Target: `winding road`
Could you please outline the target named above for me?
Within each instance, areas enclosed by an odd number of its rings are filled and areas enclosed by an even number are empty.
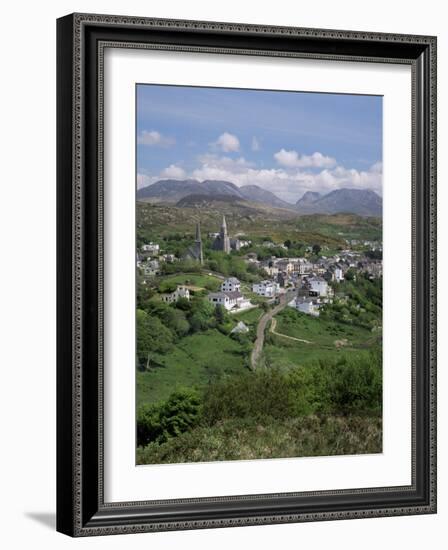
[[[257,327],[257,335],[251,355],[251,369],[256,370],[258,361],[261,355],[264,343],[266,326],[273,318],[277,314],[286,307],[289,302],[295,297],[297,291],[291,290],[280,296],[280,303],[271,310],[265,313],[260,320]]]

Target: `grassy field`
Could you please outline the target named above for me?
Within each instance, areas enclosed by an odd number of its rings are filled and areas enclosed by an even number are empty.
[[[182,387],[192,387],[202,385],[225,374],[234,374],[245,370],[244,357],[241,353],[241,346],[234,340],[216,330],[210,330],[206,332],[185,337],[179,343],[172,351],[164,355],[161,359],[164,366],[154,368],[148,372],[137,372],[137,406],[144,403],[155,403],[161,400],[168,398],[171,393]]]
[[[164,292],[173,285],[186,285],[201,288],[206,288],[210,290],[217,290],[220,288],[221,280],[215,276],[197,273],[181,273],[177,274],[164,276],[159,285],[159,291]]]
[[[249,310],[238,313],[232,315],[232,319],[236,321],[242,321],[248,326],[256,326],[259,320],[263,313],[260,308],[256,307]]]
[[[302,216],[296,221],[296,226],[299,231],[308,232],[317,232],[328,237],[348,239],[382,240],[382,222],[381,218],[373,217],[362,217],[352,214],[337,214],[333,215],[316,214]]]
[[[276,333],[283,334],[295,338],[307,340],[311,343],[301,342],[270,333],[264,351],[266,363],[270,365],[289,367],[305,364],[309,361],[326,358],[334,358],[335,354],[354,353],[362,353],[372,344],[372,333],[366,329],[313,317],[300,313],[290,308],[288,308],[276,316]]]
[[[335,350],[335,340],[347,339],[350,343],[350,347],[357,347],[361,346],[372,337],[371,332],[366,329],[352,325],[340,323],[310,316],[299,312],[292,308],[287,308],[275,317],[277,321],[276,331],[293,337],[302,338],[314,342],[320,347],[330,347]]]

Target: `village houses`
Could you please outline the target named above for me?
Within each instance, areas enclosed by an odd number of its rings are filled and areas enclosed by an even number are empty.
[[[208,296],[208,301],[213,304],[222,306],[228,311],[240,311],[252,307],[252,305],[248,299],[240,292],[241,284],[239,280],[235,277],[231,277],[224,280],[221,285],[221,290],[218,292],[211,292]]]
[[[158,243],[150,242],[150,243],[142,245],[141,250],[145,253],[151,256],[156,256],[159,254],[160,250],[160,246]]]
[[[252,291],[258,295],[265,297],[271,298],[278,294],[280,287],[279,283],[269,280],[265,280],[257,283],[253,283],[252,287]]]
[[[189,289],[185,286],[177,286],[176,290],[170,293],[166,293],[161,295],[161,298],[163,302],[168,303],[172,303],[176,302],[180,298],[184,298],[188,300],[190,299],[190,294]]]

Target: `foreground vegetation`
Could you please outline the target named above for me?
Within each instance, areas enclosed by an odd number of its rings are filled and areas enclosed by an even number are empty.
[[[224,376],[205,386],[178,390],[166,400],[153,405],[143,405],[138,409],[137,430],[137,463],[145,463],[243,459],[381,452],[382,375],[378,349],[360,357],[345,354],[332,361],[316,361],[304,367],[263,369],[255,372]]]
[[[261,458],[268,458],[341,455],[348,454],[367,454],[381,452],[382,424],[380,417],[307,416],[277,421],[258,423],[249,419],[234,419],[218,423],[212,427],[202,426],[173,438],[162,444],[153,443],[137,449],[137,464],[178,463],[223,460],[247,460]]]

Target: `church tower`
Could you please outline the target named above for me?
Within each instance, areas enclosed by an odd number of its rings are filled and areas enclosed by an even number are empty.
[[[203,254],[202,243],[200,226],[200,222],[199,221],[196,225],[195,251],[196,259],[199,261],[202,266],[203,263]]]
[[[225,216],[223,216],[222,226],[221,227],[220,234],[220,238],[222,249],[222,251],[228,254],[231,250],[230,241],[230,239],[227,232],[227,226]]]

